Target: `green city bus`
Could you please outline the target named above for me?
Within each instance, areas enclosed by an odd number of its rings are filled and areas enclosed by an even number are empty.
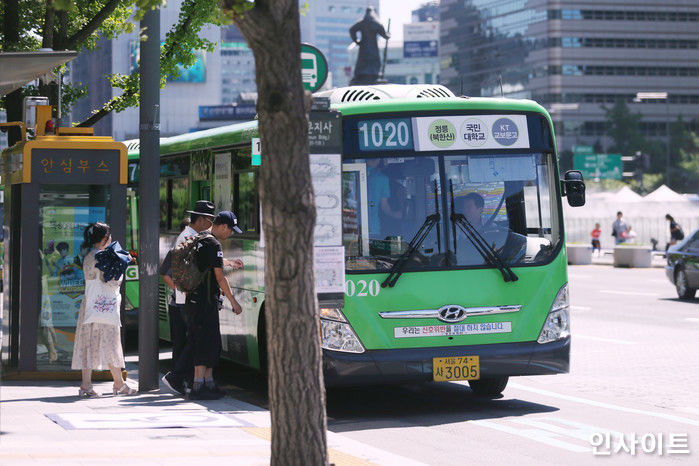
[[[331,110],[341,113],[342,133],[342,239],[345,257],[345,305],[320,309],[324,374],[327,385],[351,385],[400,382],[468,380],[474,392],[490,396],[502,392],[510,376],[566,373],[569,369],[570,336],[566,254],[562,213],[562,196],[572,205],[584,204],[584,185],[579,172],[570,171],[560,180],[552,121],[543,107],[530,100],[458,97],[439,85],[377,85],[334,89],[314,94],[330,102]],[[222,347],[225,358],[256,368],[265,367],[265,324],[264,243],[261,239],[257,168],[251,153],[251,141],[258,136],[256,120],[161,139],[160,210],[160,254],[162,258],[178,233],[185,211],[198,199],[209,199],[237,213],[244,233],[224,242],[224,257],[243,259],[244,269],[227,275],[244,313],[236,317],[228,305],[221,310]],[[161,337],[168,339],[166,290],[163,285],[160,303]],[[135,167],[138,156],[138,145],[131,141],[129,156]],[[135,201],[129,212],[135,216]]]

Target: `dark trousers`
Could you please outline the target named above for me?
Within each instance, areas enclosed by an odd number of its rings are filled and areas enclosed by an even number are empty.
[[[186,351],[190,350],[193,363],[196,366],[204,366],[210,368],[217,367],[221,351],[221,339],[218,309],[218,300],[214,301],[203,299],[195,294],[187,296],[187,302],[185,305],[185,313],[188,319],[189,330]]]
[[[185,317],[184,305],[172,304],[169,307],[169,315],[171,338],[173,347],[172,352],[172,371],[175,376],[185,380],[191,380],[193,373],[193,367],[192,350],[187,348],[189,328],[187,320]]]

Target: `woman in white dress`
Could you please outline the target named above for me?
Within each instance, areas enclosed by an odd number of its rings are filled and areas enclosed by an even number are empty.
[[[133,395],[137,392],[123,381],[121,369],[125,367],[120,332],[120,325],[113,325],[98,323],[84,323],[86,299],[83,299],[79,312],[72,362],[72,369],[82,371],[82,381],[78,396],[88,398],[101,396],[94,391],[91,380],[92,371],[109,369],[114,380],[113,395]],[[105,223],[98,222],[88,225],[84,232],[84,245],[92,248],[84,259],[83,266],[83,271],[86,283],[90,280],[100,280],[104,282],[103,272],[96,267],[95,254],[111,243],[111,228]],[[121,279],[106,282],[107,286],[119,288],[121,283]]]

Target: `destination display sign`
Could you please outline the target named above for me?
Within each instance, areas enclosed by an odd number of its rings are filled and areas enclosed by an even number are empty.
[[[462,115],[458,116],[442,116],[420,117],[413,118],[413,127],[415,135],[416,151],[435,151],[481,149],[505,149],[530,148],[526,115]]]
[[[411,151],[415,152],[498,149],[527,149],[531,147],[527,116],[519,114],[488,115],[466,115],[424,116],[409,118],[392,118],[358,119],[351,122],[350,132],[356,139],[352,141],[353,149],[362,152]]]

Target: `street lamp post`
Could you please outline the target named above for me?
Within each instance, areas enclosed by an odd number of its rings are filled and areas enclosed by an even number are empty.
[[[669,184],[670,164],[670,122],[669,99],[668,92],[638,92],[633,100],[636,102],[641,102],[645,100],[665,100],[666,106],[666,174],[665,183]]]

